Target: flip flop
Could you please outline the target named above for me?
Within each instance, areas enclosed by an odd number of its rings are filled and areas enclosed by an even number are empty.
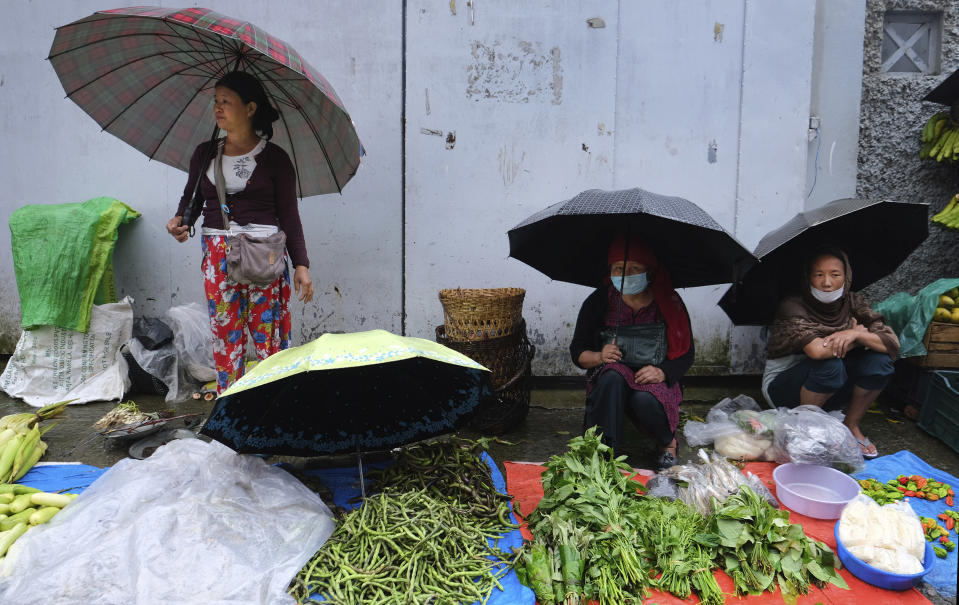
[[[870,453],[866,450],[872,445],[868,437],[863,441],[859,441],[857,438],[857,442],[862,450],[863,448],[862,454],[865,459],[876,459],[879,455],[877,449],[874,453]]]

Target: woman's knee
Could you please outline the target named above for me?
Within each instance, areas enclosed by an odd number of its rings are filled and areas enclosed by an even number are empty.
[[[893,362],[888,354],[874,351],[868,351],[858,361],[858,366],[856,369],[856,385],[867,390],[878,390],[884,388],[891,378],[895,370]]]
[[[826,360],[816,360],[811,362],[812,366],[807,376],[805,386],[808,390],[819,393],[829,393],[834,392],[842,387],[848,381],[848,375],[843,360],[839,359],[828,359]]]

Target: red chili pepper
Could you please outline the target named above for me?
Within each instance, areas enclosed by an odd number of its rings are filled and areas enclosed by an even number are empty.
[[[951,507],[954,506],[954,499],[952,495],[946,497],[945,501],[947,505]]]
[[[918,491],[913,493],[915,494],[915,497],[919,498],[924,499],[926,498],[926,494],[922,492]]]
[[[905,485],[909,482],[909,478],[903,475],[902,475],[898,477],[898,480],[901,485]]]
[[[916,492],[914,492],[910,490],[904,490],[903,492],[905,496],[910,497],[912,497],[916,495]]]
[[[930,501],[935,501],[939,500],[939,498],[938,494],[931,493],[927,493],[929,494],[926,494],[926,498]]]
[[[939,538],[940,543],[944,544],[949,541],[949,539],[947,535],[944,535]]]
[[[946,517],[948,518],[945,521],[945,525],[948,531],[949,530],[953,530],[955,526],[955,520],[950,517]]]
[[[953,496],[955,495],[953,490],[950,488],[951,489],[947,489],[947,495],[949,496]]]
[[[928,481],[927,479],[919,476],[913,476],[913,478],[917,485],[919,489],[922,489],[927,485]]]

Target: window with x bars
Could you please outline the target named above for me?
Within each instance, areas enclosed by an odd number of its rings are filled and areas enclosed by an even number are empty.
[[[881,71],[891,73],[939,74],[939,63],[942,13],[906,11],[890,11],[885,14],[883,28],[883,37],[881,55]]]

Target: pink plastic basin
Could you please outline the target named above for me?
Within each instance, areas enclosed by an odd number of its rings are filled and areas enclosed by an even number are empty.
[[[856,480],[842,472],[832,468],[815,465],[788,463],[775,467],[773,475],[777,490],[777,496],[782,505],[800,514],[819,519],[838,519],[845,505],[859,493],[860,487]]]

